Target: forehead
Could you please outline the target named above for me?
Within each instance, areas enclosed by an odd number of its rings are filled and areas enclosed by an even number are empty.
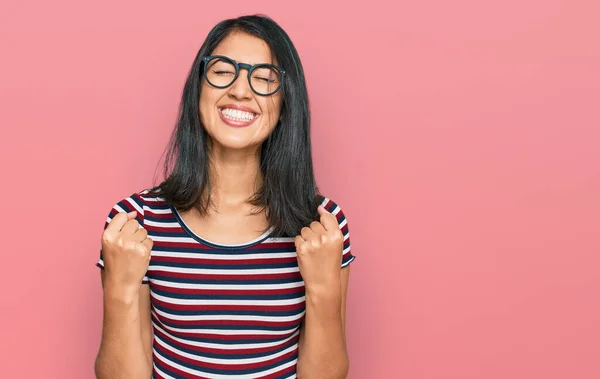
[[[272,63],[271,50],[266,42],[259,38],[240,31],[235,31],[226,36],[217,46],[212,53],[212,55],[224,55],[238,62],[243,63],[255,64],[262,63]]]

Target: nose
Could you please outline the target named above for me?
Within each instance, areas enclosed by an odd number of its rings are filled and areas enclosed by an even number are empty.
[[[251,97],[252,90],[250,87],[248,79],[248,69],[240,69],[239,75],[229,88],[229,96],[236,99],[240,100],[245,99],[250,99]]]

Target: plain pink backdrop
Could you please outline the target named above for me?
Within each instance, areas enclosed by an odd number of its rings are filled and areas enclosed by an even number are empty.
[[[380,0],[359,3],[315,1],[194,1],[160,2],[4,1],[0,3],[0,145],[2,210],[0,270],[0,365],[3,378],[90,378],[101,334],[101,288],[96,262],[103,224],[110,207],[124,196],[153,184],[154,174],[175,119],[182,83],[200,44],[211,27],[223,18],[257,12],[271,15],[289,32],[303,59],[312,103],[315,166],[322,191],[342,205],[349,220],[356,261],[352,267],[348,312],[348,336],[352,379],[404,378],[409,379],[600,378],[600,8],[597,1],[558,0],[458,1],[433,0],[396,2]]]

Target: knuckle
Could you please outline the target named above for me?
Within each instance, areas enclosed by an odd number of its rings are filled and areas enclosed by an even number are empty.
[[[120,240],[122,249],[126,251],[135,251],[137,247],[137,245],[135,241],[129,238],[121,238]]]
[[[126,247],[126,239],[125,241],[122,237],[118,237],[114,242],[114,245],[117,247],[122,249]]]
[[[150,252],[150,248],[149,250],[148,247],[142,244],[136,244],[134,249],[133,250],[136,254],[137,255],[141,257],[145,257]]]
[[[108,241],[114,240],[118,235],[118,233],[115,233],[113,230],[109,229],[105,229],[102,234],[102,238]]]

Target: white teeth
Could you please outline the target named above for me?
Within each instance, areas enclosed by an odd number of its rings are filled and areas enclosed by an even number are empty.
[[[236,110],[228,108],[223,108],[222,110],[221,108],[221,113],[226,117],[233,120],[238,121],[250,121],[255,118],[255,114],[253,113],[247,112],[239,110]]]

